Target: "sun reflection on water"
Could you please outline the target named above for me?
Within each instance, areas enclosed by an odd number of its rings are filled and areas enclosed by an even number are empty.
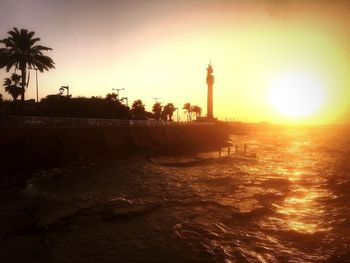
[[[303,233],[312,234],[321,230],[319,226],[319,221],[322,220],[322,212],[317,205],[316,200],[319,196],[317,192],[303,188],[305,189],[299,189],[297,194],[287,197],[284,202],[283,206],[279,207],[277,212],[281,214],[286,215],[285,220],[286,225],[291,229],[298,232]]]
[[[277,212],[283,216],[284,225],[288,228],[294,231],[305,234],[313,234],[317,232],[322,232],[330,230],[326,227],[324,227],[325,215],[323,207],[319,204],[318,200],[328,194],[316,187],[322,183],[321,178],[304,167],[314,165],[312,159],[304,153],[301,146],[305,146],[306,143],[298,143],[296,140],[287,150],[288,154],[292,154],[293,158],[291,158],[289,164],[292,168],[281,171],[281,168],[277,169],[280,175],[285,176],[291,184],[291,192],[284,200],[283,204],[277,206]]]

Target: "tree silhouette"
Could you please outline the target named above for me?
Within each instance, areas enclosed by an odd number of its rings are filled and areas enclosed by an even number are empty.
[[[187,112],[187,117],[190,122],[192,120],[191,115],[192,111],[191,110],[191,104],[189,103],[185,103],[183,107],[183,108],[185,111],[186,114]]]
[[[147,117],[147,113],[145,109],[145,105],[143,104],[142,100],[137,100],[133,102],[131,110],[131,114],[133,119],[140,120],[145,120]]]
[[[41,72],[54,68],[54,64],[53,60],[49,57],[43,54],[43,51],[47,51],[52,50],[51,48],[39,45],[34,45],[41,39],[34,37],[35,32],[24,29],[18,30],[15,26],[12,30],[8,31],[9,37],[4,39],[0,40],[0,43],[4,44],[6,48],[0,48],[0,68],[6,68],[7,73],[12,67],[21,71],[21,100],[24,101],[25,99],[25,90],[27,87],[28,82],[27,79],[27,69],[28,67],[36,69]]]
[[[13,99],[15,102],[21,93],[22,92],[22,88],[20,82],[22,77],[16,74],[14,72],[11,77],[12,78],[5,78],[4,81],[3,85],[5,89],[5,91],[9,93]]]
[[[160,103],[158,102],[157,102],[153,105],[152,110],[153,114],[154,112],[154,117],[156,120],[160,120],[162,111],[162,107]]]
[[[73,98],[64,96],[51,95],[41,100],[38,106],[40,107],[40,112],[46,116],[55,117],[63,117],[86,118],[125,119],[128,119],[130,116],[129,112],[129,108],[117,101],[106,100],[105,98],[97,97],[85,98],[87,97],[77,97]]]
[[[165,105],[163,111],[165,115],[169,121],[172,121],[172,117],[175,110],[176,110],[174,105],[172,104],[174,103],[167,103],[169,104]]]
[[[200,116],[201,116],[202,111],[201,107],[200,107],[196,105],[195,105],[191,107],[191,112],[195,113],[196,119]]]
[[[0,92],[0,104],[3,100],[3,96]]]
[[[118,101],[118,95],[115,93],[108,93],[105,98],[107,100],[114,101]]]

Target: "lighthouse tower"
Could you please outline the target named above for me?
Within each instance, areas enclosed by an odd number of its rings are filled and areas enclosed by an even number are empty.
[[[213,86],[214,82],[213,69],[211,63],[211,61],[209,65],[208,63],[207,71],[206,82],[208,87],[207,100],[207,119],[209,120],[214,118],[213,115]]]

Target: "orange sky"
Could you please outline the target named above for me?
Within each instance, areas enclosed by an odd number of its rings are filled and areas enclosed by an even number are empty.
[[[180,1],[117,1],[107,0],[63,1],[23,0],[19,1],[3,0],[0,4],[0,38],[6,37],[6,32],[14,26],[35,30],[43,44],[55,49],[50,53],[56,64],[56,69],[39,75],[40,97],[56,93],[61,85],[70,85],[72,96],[103,96],[114,88],[126,88],[120,95],[129,97],[130,102],[141,97],[149,110],[153,103],[153,97],[159,97],[162,103],[172,102],[179,107],[188,102],[200,105],[206,113],[206,96],[205,69],[209,61],[213,63],[215,77],[214,92],[214,114],[221,119],[232,118],[241,120],[292,123],[324,123],[344,121],[345,112],[349,117],[350,52],[349,48],[350,6],[346,1],[248,1]],[[292,71],[295,76],[308,74],[321,83],[327,97],[315,114],[302,118],[292,118],[282,114],[275,109],[268,97],[273,82]],[[28,98],[35,98],[34,77],[26,94]],[[1,69],[0,79],[8,75]]]

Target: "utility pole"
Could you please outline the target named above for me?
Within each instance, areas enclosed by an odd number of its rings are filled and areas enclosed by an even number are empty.
[[[157,97],[153,98],[155,101],[156,104],[157,102],[159,98],[160,97]]]

